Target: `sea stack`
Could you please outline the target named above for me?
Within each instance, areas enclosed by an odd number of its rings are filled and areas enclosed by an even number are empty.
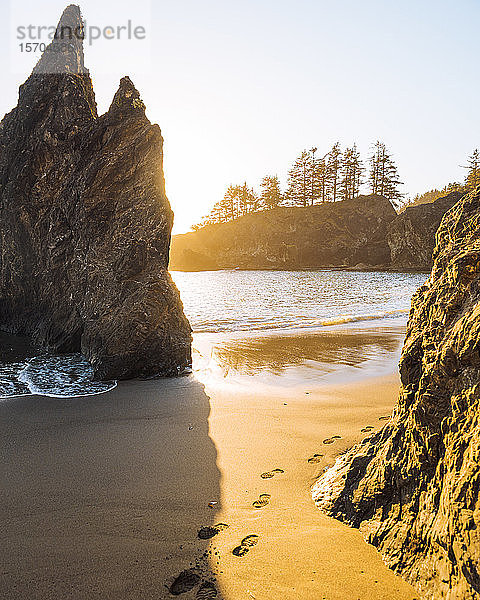
[[[362,530],[368,542],[378,547],[388,565],[418,587],[427,598],[472,600],[480,597],[480,257],[480,187],[463,198],[446,213],[437,232],[433,268],[430,277],[414,296],[400,366],[402,385],[400,398],[389,423],[378,433],[368,438],[338,459],[314,486],[313,495],[319,507],[330,515]]]
[[[71,4],[64,12],[57,28],[57,36],[47,48],[31,75],[20,88],[18,104],[0,123],[0,330],[31,336],[35,344],[56,353],[82,352],[92,365],[96,379],[123,379],[141,376],[171,376],[179,374],[191,364],[191,328],[184,314],[178,291],[167,272],[173,215],[165,192],[161,130],[147,119],[140,95],[128,77],[123,78],[107,113],[98,117],[91,79],[84,63],[82,38],[75,33],[83,30],[80,8]]]

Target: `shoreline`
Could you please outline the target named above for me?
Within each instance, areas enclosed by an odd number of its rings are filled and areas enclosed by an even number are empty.
[[[396,374],[368,379],[361,382],[327,385],[303,395],[295,394],[287,400],[282,395],[272,402],[272,397],[250,393],[237,394],[233,415],[231,410],[232,398],[229,392],[206,388],[211,400],[210,430],[218,451],[218,464],[222,473],[222,509],[218,515],[220,521],[230,524],[230,529],[216,536],[214,546],[222,557],[225,572],[219,576],[220,587],[228,600],[248,598],[248,593],[257,600],[310,598],[332,600],[350,598],[396,600],[417,598],[415,590],[386,567],[376,550],[364,542],[361,533],[325,516],[316,507],[311,497],[311,488],[325,468],[332,466],[337,456],[370,434],[361,430],[370,426],[372,434],[384,424],[379,418],[389,416],[397,398],[399,382]],[[241,562],[234,559],[229,550],[243,535],[253,534],[260,536],[259,544]],[[251,504],[263,494],[269,494],[268,505],[256,510]],[[285,472],[263,481],[260,473],[279,468]]]
[[[180,272],[181,273],[197,273],[206,272],[229,271],[275,271],[302,272],[341,271],[364,272],[375,272],[417,274],[423,274],[430,275],[431,268],[420,269],[414,268],[391,268],[384,266],[377,267],[373,266],[358,267],[354,266],[327,266],[305,267],[296,267],[289,265],[277,266],[279,267],[270,266],[260,267],[262,266],[252,267],[223,267],[204,269],[186,270],[178,268],[169,269],[170,273]]]
[[[396,373],[405,334],[406,323],[398,318],[348,322],[311,329],[306,328],[208,333],[194,333],[193,348],[193,372],[199,381],[207,385],[230,388],[232,393],[241,393],[253,385],[260,393],[288,394],[303,393],[303,389],[320,390],[327,385],[348,383],[353,384],[368,378]]]
[[[34,396],[10,399],[0,402],[0,416],[5,432],[0,442],[7,486],[0,494],[2,508],[0,524],[4,533],[1,593],[12,600],[46,600],[103,600],[107,597],[132,600],[174,599],[169,589],[184,570],[202,579],[179,597],[193,600],[200,583],[215,585],[220,600],[320,599],[411,600],[418,597],[412,587],[390,572],[375,549],[364,542],[360,533],[322,514],[314,505],[310,489],[325,467],[332,465],[336,456],[368,435],[365,426],[377,431],[397,400],[399,382],[396,373],[359,380],[282,388],[286,376],[280,373],[266,388],[260,385],[262,372],[241,386],[234,380],[225,385],[211,377],[202,384],[192,375],[174,379],[120,382],[116,388],[101,395],[62,399]],[[241,557],[232,553],[248,535],[259,538]],[[199,530],[210,531],[218,523],[228,525],[210,539],[199,539]],[[331,351],[318,340],[319,352]],[[282,345],[273,349],[282,358]],[[399,340],[392,340],[392,354]]]

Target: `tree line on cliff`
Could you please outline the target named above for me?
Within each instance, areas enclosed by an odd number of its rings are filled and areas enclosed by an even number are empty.
[[[480,151],[476,148],[467,160],[467,164],[462,166],[466,171],[466,176],[464,182],[453,182],[448,184],[442,188],[435,188],[421,194],[418,194],[409,201],[403,208],[410,206],[416,206],[420,204],[424,204],[433,202],[439,198],[445,196],[454,191],[458,191],[466,193],[474,189],[480,185]]]
[[[434,189],[406,201],[400,190],[401,184],[397,167],[390,152],[383,142],[377,140],[368,159],[368,171],[355,144],[342,150],[339,142],[335,143],[329,152],[322,156],[318,156],[316,147],[301,152],[294,162],[288,174],[287,189],[283,192],[277,174],[263,177],[258,191],[244,183],[240,185],[229,185],[222,199],[215,203],[210,213],[191,229],[196,230],[211,224],[228,222],[249,213],[273,209],[282,206],[310,206],[327,202],[352,199],[358,196],[362,187],[367,184],[369,193],[384,196],[399,210],[408,206],[430,202],[452,191],[467,191],[480,185],[480,151],[475,149],[464,168],[468,171],[464,183],[451,183],[441,189]]]

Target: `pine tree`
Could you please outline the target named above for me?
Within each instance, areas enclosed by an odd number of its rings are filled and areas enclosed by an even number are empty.
[[[287,196],[289,201],[294,204],[305,206],[312,203],[311,192],[311,184],[312,156],[308,151],[304,150],[296,159],[288,175],[288,185]]]
[[[340,167],[340,196],[341,200],[349,200],[352,196],[352,174],[351,170],[352,166],[352,148],[346,148],[343,154]]]
[[[312,205],[325,202],[327,200],[328,190],[328,173],[326,160],[329,155],[328,153],[320,158],[316,158],[317,148],[311,148],[310,189],[310,204]]]
[[[221,211],[225,221],[229,221],[237,218],[240,214],[240,204],[239,200],[241,193],[241,187],[237,185],[229,185],[223,199],[220,203]]]
[[[340,190],[340,172],[342,153],[340,145],[337,141],[334,145],[328,155],[328,159],[326,167],[326,184],[327,188],[326,199],[330,200],[334,202],[338,199]]]
[[[365,169],[360,153],[357,148],[355,143],[352,149],[352,198],[358,197],[360,193],[360,189],[363,184]]]
[[[237,199],[238,209],[238,215],[244,215],[249,213],[258,210],[259,201],[257,196],[253,189],[249,188],[246,182],[241,186],[236,186],[235,194]]]
[[[403,195],[399,192],[399,187],[402,183],[399,178],[397,168],[391,156],[383,142],[377,141],[374,147],[374,151],[369,160],[370,164],[369,182],[372,194],[382,195],[391,201],[394,205],[398,205]]]
[[[262,180],[261,184],[260,205],[265,209],[269,210],[277,207],[281,204],[283,200],[278,176],[265,176]]]
[[[326,155],[319,159],[316,159],[315,163],[314,174],[316,185],[317,193],[317,197],[319,202],[323,203],[327,201],[328,191],[328,179]]]
[[[260,197],[257,193],[253,188],[250,188],[248,194],[248,200],[249,212],[257,212],[261,210],[261,204]]]
[[[351,147],[346,149],[343,154],[340,167],[341,180],[340,181],[340,197],[345,200],[354,198],[358,196],[363,180],[364,167],[359,153],[355,144]]]
[[[465,180],[466,185],[469,191],[473,189],[480,185],[480,153],[478,149],[475,149],[472,154],[468,159],[468,164],[463,168],[467,168],[467,175]]]

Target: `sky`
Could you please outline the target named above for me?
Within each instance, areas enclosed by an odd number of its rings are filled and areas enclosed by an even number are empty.
[[[284,185],[290,165],[303,149],[315,146],[323,156],[337,140],[344,146],[356,143],[365,159],[377,138],[385,142],[396,160],[405,193],[411,195],[463,179],[465,159],[480,143],[478,58],[480,54],[480,0],[247,0],[117,1],[86,0],[80,4],[87,25],[96,26],[132,24],[146,28],[145,39],[99,40],[85,46],[86,64],[91,71],[100,113],[107,110],[122,75],[129,75],[142,95],[150,120],[160,125],[164,139],[164,163],[167,191],[175,216],[174,233],[188,231],[223,195],[228,185],[245,182],[257,188],[264,175],[278,174]],[[2,116],[17,104],[18,86],[27,78],[39,55],[19,51],[18,24],[55,25],[67,3],[56,0],[0,0],[0,51],[3,80],[0,108]]]

